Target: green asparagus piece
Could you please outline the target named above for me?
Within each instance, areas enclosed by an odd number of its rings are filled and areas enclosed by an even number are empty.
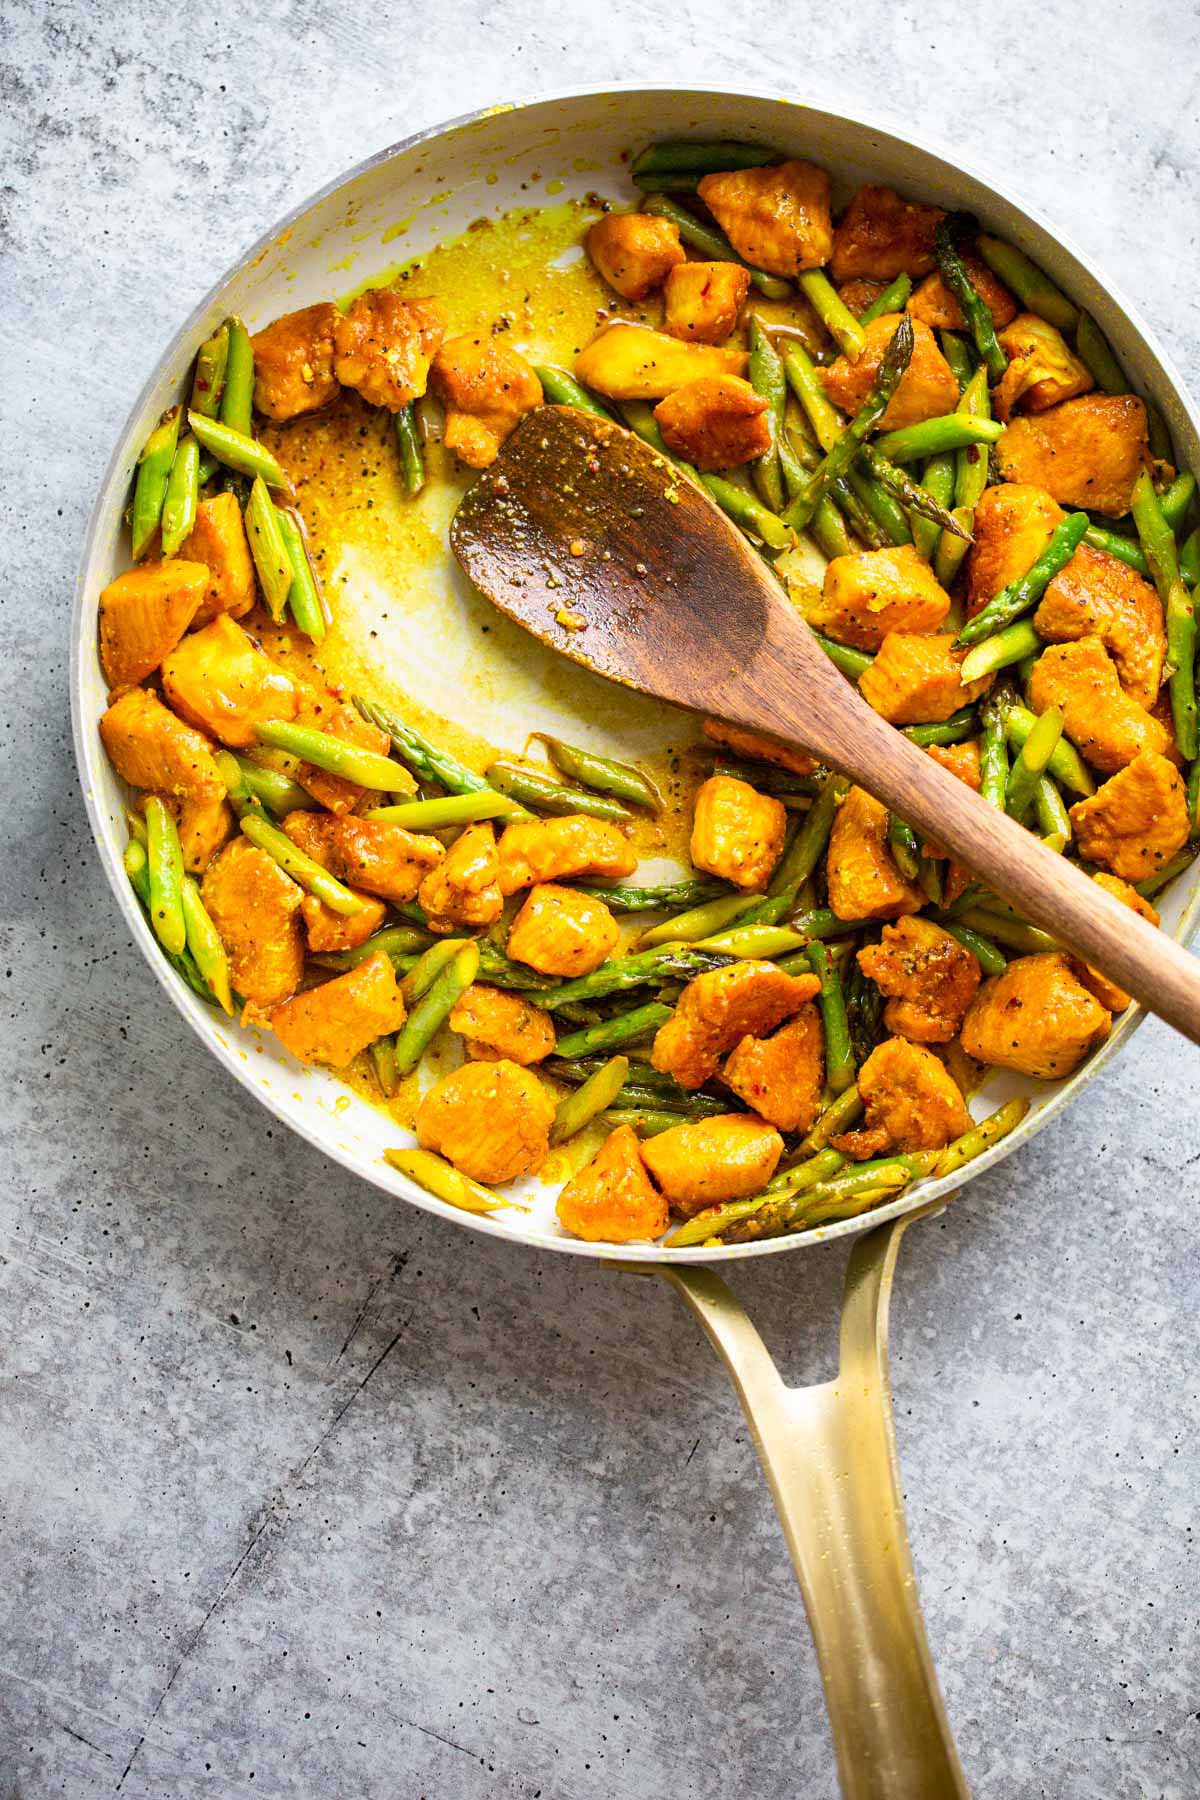
[[[322,643],[327,627],[325,611],[309,557],[302,527],[297,517],[289,508],[275,508],[275,517],[291,570],[291,579],[285,603],[298,628],[314,643]]]
[[[836,642],[813,628],[813,635],[822,649],[838,669],[855,682],[874,659],[870,653]]]
[[[356,915],[364,909],[364,902],[313,859],[304,854],[284,833],[264,819],[247,814],[240,820],[240,829],[250,842],[270,856],[295,881],[341,917]]]
[[[1076,352],[1091,373],[1098,388],[1109,394],[1126,394],[1129,390],[1129,385],[1106,340],[1089,313],[1081,310],[1077,320],[1075,346]]]
[[[1149,472],[1143,469],[1135,481],[1132,494],[1131,510],[1143,553],[1161,600],[1166,606],[1172,585],[1179,579],[1178,559],[1173,530],[1166,520]]]
[[[1068,812],[1056,785],[1048,775],[1043,774],[1037,782],[1034,798],[1034,804],[1039,830],[1045,842],[1060,853],[1065,849],[1072,836],[1072,828]]]
[[[725,953],[740,960],[770,960],[791,951],[805,947],[808,941],[804,934],[792,928],[768,924],[752,924],[723,931],[701,940],[698,947]]]
[[[830,484],[829,494],[823,498],[833,500],[850,528],[867,549],[880,549],[888,546],[889,540],[887,533],[879,525],[850,483],[848,476],[840,476]]]
[[[765,147],[736,141],[695,141],[679,140],[654,144],[639,154],[632,164],[633,177],[683,172],[699,176],[711,173],[761,166],[778,160],[779,152]]]
[[[194,437],[186,433],[179,441],[168,478],[161,513],[161,543],[163,557],[174,557],[194,526],[199,498],[199,447]]]
[[[742,262],[723,233],[713,224],[703,222],[667,194],[655,194],[646,200],[643,211],[668,219],[676,225],[684,242],[710,260]],[[750,269],[751,283],[768,298],[785,299],[792,291],[787,281],[744,263]]]
[[[480,944],[480,979],[491,985],[515,991],[546,995],[552,993],[559,985],[555,979],[539,973],[528,966],[512,962],[496,946],[485,939]]]
[[[974,907],[956,915],[954,922],[988,939],[1024,954],[1035,954],[1056,950],[1060,947],[1051,936],[1019,919],[988,911],[981,907]]]
[[[822,983],[818,998],[824,1030],[827,1085],[834,1095],[840,1095],[852,1087],[855,1081],[856,1069],[841,981],[836,969],[831,966],[823,943],[815,941],[808,946],[807,955],[813,972]]]
[[[426,485],[426,471],[421,434],[414,401],[410,402],[395,413],[395,430],[404,491],[408,498],[415,498]]]
[[[369,1047],[376,1079],[384,1098],[391,1099],[396,1093],[400,1082],[395,1060],[395,1047],[394,1036],[388,1035],[375,1040]]]
[[[229,345],[229,326],[223,323],[214,334],[202,343],[196,357],[190,400],[190,408],[208,417],[214,417],[218,414],[225,384],[225,376]]]
[[[1187,584],[1193,588],[1200,584],[1200,527],[1197,527],[1188,537],[1180,548],[1178,557],[1180,573]]]
[[[723,883],[701,880],[687,880],[655,886],[611,885],[600,882],[582,880],[572,883],[579,890],[592,893],[604,900],[612,911],[619,913],[634,913],[664,910],[678,907],[690,910],[722,895],[726,890]]]
[[[892,464],[870,443],[859,451],[859,462],[883,488],[910,510],[969,543],[972,535],[932,492],[914,480],[902,469]]]
[[[999,380],[1008,366],[1008,359],[997,338],[991,312],[972,281],[957,247],[958,240],[971,222],[962,215],[949,214],[939,223],[935,236],[935,255],[943,281],[958,303],[969,326],[975,346],[993,379]]]
[[[757,904],[756,896],[736,893],[709,900],[685,912],[673,916],[645,932],[639,940],[639,948],[647,949],[666,943],[695,943],[726,927]]]
[[[912,534],[905,511],[889,490],[865,471],[861,465],[861,453],[857,463],[847,471],[843,479],[880,532],[885,543],[895,546],[912,542]]]
[[[1063,732],[1063,713],[1059,707],[1050,707],[1039,716],[1011,768],[1006,791],[1006,810],[1019,821],[1024,822],[1032,806],[1038,781],[1045,771]]]
[[[798,286],[840,350],[852,361],[857,361],[865,349],[866,339],[862,326],[840,298],[823,269],[811,269],[798,274]]]
[[[365,817],[398,825],[412,831],[434,832],[454,826],[490,819],[507,819],[519,816],[528,816],[524,808],[506,794],[484,792],[444,796],[428,800],[414,800],[372,809]]]
[[[966,552],[968,536],[974,522],[974,510],[988,484],[988,454],[980,445],[967,445],[955,453],[955,515],[964,521],[969,530],[956,538],[943,532],[937,547],[934,565],[937,578],[946,590],[952,587]],[[968,417],[987,419],[990,415],[986,369],[981,366],[968,380],[963,390],[958,410]]]
[[[976,713],[972,706],[960,710],[943,722],[905,726],[901,728],[904,735],[921,747],[953,745],[974,736],[978,728]]]
[[[664,1241],[666,1247],[677,1248],[695,1247],[716,1239],[731,1226],[757,1213],[764,1204],[763,1196],[757,1195],[749,1198],[725,1202],[705,1209],[674,1230]]]
[[[749,322],[749,355],[747,373],[755,392],[767,402],[766,416],[771,430],[771,447],[753,463],[752,478],[763,502],[776,514],[782,511],[787,499],[780,450],[784,434],[787,386],[782,360],[757,317],[751,315]]]
[[[435,1153],[414,1147],[384,1150],[384,1160],[435,1197],[452,1206],[471,1213],[484,1214],[514,1204],[456,1169],[453,1165]]]
[[[991,269],[1020,300],[1025,309],[1038,315],[1062,331],[1069,331],[1076,325],[1078,309],[1029,258],[1013,246],[992,236],[981,234],[977,241],[981,256]]]
[[[207,985],[227,1016],[232,1016],[234,1010],[230,979],[229,961],[223,942],[204,905],[198,884],[190,875],[182,878],[181,897],[187,947]]]
[[[615,1050],[631,1044],[657,1030],[671,1016],[672,1008],[659,1002],[649,1002],[597,1024],[566,1035],[558,1040],[558,1053],[568,1058]]]
[[[985,936],[964,925],[957,919],[952,920],[942,917],[938,921],[944,929],[975,956],[985,976],[1001,975],[1007,967],[1007,960],[995,943]]]
[[[1069,562],[1088,528],[1089,520],[1085,513],[1078,512],[1068,515],[1055,530],[1048,544],[1025,573],[1008,584],[958,633],[957,645],[975,645],[1010,624],[1037,604],[1050,580]]]
[[[182,851],[175,821],[158,795],[151,795],[146,799],[145,810],[150,905],[149,910],[152,926],[163,948],[176,957],[188,946],[182,892],[184,877]]]
[[[215,759],[233,804],[255,802],[281,817],[296,810],[315,810],[318,802],[286,774],[223,750],[217,750]]]
[[[1144,898],[1153,899],[1181,874],[1191,867],[1196,855],[1196,850],[1192,848],[1180,852],[1144,881],[1136,884],[1136,891]],[[1193,819],[1195,816],[1195,807],[1193,803],[1192,809]],[[1197,833],[1193,827],[1193,837]]]
[[[965,341],[954,331],[943,329],[938,334],[943,353],[959,385],[960,391],[966,388],[976,370],[975,360]]]
[[[859,316],[859,324],[864,327],[879,317],[905,310],[912,293],[912,280],[907,274],[901,273],[892,280]]]
[[[272,453],[249,435],[236,430],[222,420],[210,419],[192,409],[187,416],[189,427],[201,445],[226,467],[252,479],[261,478],[269,487],[291,497],[291,480]]]
[[[1119,559],[1145,578],[1150,579],[1149,567],[1139,545],[1132,539],[1116,531],[1092,522],[1085,533],[1083,541],[1090,546],[1103,551]]]
[[[875,1204],[881,1197],[892,1197],[919,1172],[914,1156],[866,1162],[805,1191],[768,1198],[756,1212],[723,1232],[723,1243],[747,1242],[807,1229],[836,1217],[852,1215]]]
[[[885,433],[876,440],[876,450],[893,463],[906,463],[961,449],[972,444],[990,444],[996,442],[1005,429],[999,421],[956,413],[926,420]]]
[[[130,882],[144,911],[150,916],[151,903],[147,852],[142,843],[134,837],[126,846],[123,856],[123,863]],[[198,997],[211,1005],[214,997],[188,949],[176,955],[163,949],[168,963]]]
[[[963,683],[968,684],[1039,653],[1044,645],[1030,620],[1020,619],[972,648],[963,660],[960,672]]]
[[[794,841],[779,862],[768,886],[768,897],[784,899],[793,906],[800,890],[813,874],[825,851],[839,801],[846,790],[844,782],[830,776],[824,782]]]
[[[552,761],[562,774],[599,794],[605,794],[655,812],[661,812],[663,805],[662,797],[652,783],[637,767],[564,742],[557,738],[541,732],[532,734],[544,744]]]
[[[1055,780],[1075,794],[1086,797],[1095,792],[1094,781],[1073,746],[1064,738],[1059,743],[1050,759],[1046,772]],[[1024,746],[1036,722],[1036,716],[1010,696],[1001,696],[998,701],[1002,709],[1005,735],[1008,742],[1019,750]]]
[[[818,469],[810,476],[805,488],[788,509],[784,520],[798,530],[809,524],[819,501],[833,482],[847,473],[864,442],[878,424],[909,363],[913,351],[914,334],[911,320],[905,315],[888,345],[867,395],[858,412],[826,454]]]
[[[402,1077],[412,1071],[437,1032],[446,1021],[454,1005],[475,979],[479,965],[479,945],[473,940],[468,940],[457,949],[417,1002],[395,1039],[395,1059],[397,1074]]]
[[[893,860],[904,877],[913,881],[917,879],[921,862],[920,844],[911,826],[892,811],[888,816],[888,847]]]
[[[275,507],[262,477],[255,477],[244,512],[246,532],[266,607],[275,622],[282,620],[294,579],[293,568]]]
[[[461,937],[451,937],[437,940],[426,947],[416,961],[407,971],[401,984],[401,991],[406,1007],[411,1009],[428,991],[441,973],[468,941]]]
[[[864,1107],[856,1087],[852,1087],[837,1096],[826,1106],[801,1142],[800,1151],[806,1154],[823,1150],[832,1138],[848,1130],[862,1114]]]
[[[254,385],[254,357],[250,338],[240,318],[232,317],[225,322],[228,335],[223,388],[219,412],[221,423],[243,437],[251,438]]]
[[[421,780],[436,782],[452,794],[477,793],[491,791],[486,780],[460,763],[448,753],[438,749],[413,728],[405,724],[381,707],[356,695],[351,698],[361,716],[389,736],[396,754]]]
[[[765,1193],[771,1195],[779,1193],[799,1193],[821,1184],[845,1168],[848,1159],[840,1152],[823,1148],[812,1155],[802,1155],[802,1160],[790,1160],[781,1168],[767,1185]],[[841,1107],[844,1096],[833,1104]]]
[[[429,947],[428,934],[413,925],[385,927],[363,943],[351,949],[323,954],[320,959],[322,966],[346,973],[382,951],[388,956],[394,967],[407,973],[411,971],[410,959],[423,954]]]
[[[1158,497],[1160,510],[1163,518],[1172,532],[1177,534],[1185,519],[1197,486],[1195,476],[1189,471],[1181,471],[1165,491]]]
[[[627,820],[631,816],[624,805],[609,797],[566,786],[530,768],[498,759],[487,769],[487,779],[494,789],[536,812],[563,815],[580,813],[608,820]]]
[[[603,404],[584,388],[568,373],[553,365],[535,365],[535,372],[542,386],[544,398],[547,403],[574,407],[610,422],[615,422],[613,414]]]
[[[257,737],[261,744],[300,758],[318,768],[372,791],[393,792],[398,784],[399,767],[391,759],[320,730],[288,721],[268,721],[257,726]]]
[[[639,1138],[657,1135],[677,1127],[681,1121],[678,1114],[664,1109],[636,1108],[610,1109],[604,1116],[606,1122],[614,1128],[627,1125],[634,1129]]]
[[[784,550],[791,547],[793,540],[791,529],[777,516],[764,506],[751,494],[720,475],[714,474],[701,474],[700,480],[718,506],[743,530],[759,538],[771,549]]]
[[[979,1156],[1012,1132],[1028,1112],[1030,1101],[1022,1096],[1010,1101],[1000,1107],[972,1129],[954,1141],[938,1154],[930,1172],[935,1179],[951,1174]]]
[[[577,1135],[600,1114],[614,1105],[624,1085],[630,1066],[627,1056],[615,1055],[587,1077],[583,1083],[559,1103],[550,1131],[550,1144],[558,1145]]]
[[[845,428],[845,420],[828,399],[812,359],[797,341],[788,339],[779,346],[788,382],[808,419],[821,450],[827,454],[839,440]]]
[[[924,464],[922,483],[923,488],[932,498],[935,504],[946,510],[953,501],[956,478],[956,453],[944,452],[928,459]],[[927,562],[933,561],[940,538],[940,530],[928,516],[918,515],[913,522],[913,539],[918,551]]]
[[[1166,622],[1170,697],[1176,738],[1181,754],[1190,763],[1200,747],[1197,725],[1196,668],[1196,624],[1192,594],[1181,577],[1175,539],[1147,470],[1142,470],[1133,487],[1132,510],[1143,552],[1164,606]]]
[[[138,561],[146,554],[159,527],[170,475],[175,459],[180,427],[180,408],[174,407],[166,412],[144,446],[138,460],[130,517],[133,557]]]
[[[577,1002],[588,1001],[643,985],[657,985],[667,980],[680,978],[686,981],[696,975],[724,965],[730,961],[730,957],[679,943],[669,943],[606,962],[590,973],[563,984],[546,994],[535,996],[535,1004],[554,1010]],[[586,1053],[560,1050],[565,1055]]]

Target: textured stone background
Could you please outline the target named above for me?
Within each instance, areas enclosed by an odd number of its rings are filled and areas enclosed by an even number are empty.
[[[4,381],[0,383],[1,699],[6,831],[0,874],[4,988],[0,1258],[0,1797],[295,1797],[299,1800],[832,1796],[832,1760],[811,1651],[782,1542],[725,1377],[668,1291],[568,1259],[542,1261],[404,1211],[277,1131],[188,1035],[125,938],[88,842],[68,742],[64,631],[85,514],[118,424],[177,321],[262,225],[344,165],[425,122],[544,87],[619,78],[733,81],[911,117],[1036,199],[1136,292],[1183,368],[1200,360],[1195,293],[1200,25],[1180,0],[1010,5],[977,19],[959,7],[692,0],[691,6],[387,5],[276,0],[237,10],[13,2],[3,12]],[[1200,1791],[1197,1340],[1200,1056],[1152,1025],[1063,1122],[906,1244],[895,1310],[894,1370],[903,1471],[924,1603],[952,1717],[978,1793],[1001,1800],[1181,1800]],[[827,1371],[841,1265],[832,1251],[755,1266],[738,1281],[795,1378]]]

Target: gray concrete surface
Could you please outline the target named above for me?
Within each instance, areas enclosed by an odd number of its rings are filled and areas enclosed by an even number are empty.
[[[251,10],[13,2],[3,12],[4,379],[0,384],[0,728],[4,750],[2,1188],[0,1260],[0,1796],[335,1800],[831,1797],[835,1780],[817,1678],[786,1556],[732,1394],[690,1321],[660,1286],[488,1244],[390,1204],[282,1133],[200,1052],[133,952],[101,880],[75,790],[67,727],[64,633],[90,495],[125,410],[180,316],[264,223],[350,161],[427,121],[543,87],[632,76],[751,83],[918,117],[1065,221],[1141,300],[1183,367],[1196,371],[1198,17],[1183,3],[1012,4],[976,19],[960,8],[697,0],[671,12],[634,3],[406,6],[276,0]],[[978,1794],[994,1800],[1183,1800],[1200,1792],[1197,1553],[1200,1056],[1153,1025],[1064,1121],[906,1246],[895,1310],[894,1369],[903,1470],[924,1602],[952,1717]],[[829,1251],[753,1268],[737,1282],[796,1377],[828,1368],[841,1259]]]

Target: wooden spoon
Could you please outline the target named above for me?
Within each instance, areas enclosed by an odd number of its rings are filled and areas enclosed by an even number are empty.
[[[755,550],[695,483],[625,429],[574,408],[542,407],[527,416],[461,502],[451,528],[452,548],[475,587],[537,638],[599,674],[681,706],[788,740],[868,789],[926,838],[937,842],[1068,950],[1087,960],[1195,1042],[1200,1042],[1200,964],[1009,817],[987,803],[877,715],[830,662]]]

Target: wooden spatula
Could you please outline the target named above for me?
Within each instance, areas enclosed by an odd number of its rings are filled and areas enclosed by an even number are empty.
[[[1200,1042],[1200,964],[937,764],[876,714],[829,661],[754,549],[696,485],[625,429],[570,407],[542,407],[527,416],[460,504],[450,532],[454,551],[475,588],[540,640],[601,675],[680,705],[793,742],[867,789],[1072,952],[1079,954],[1194,1041]]]

